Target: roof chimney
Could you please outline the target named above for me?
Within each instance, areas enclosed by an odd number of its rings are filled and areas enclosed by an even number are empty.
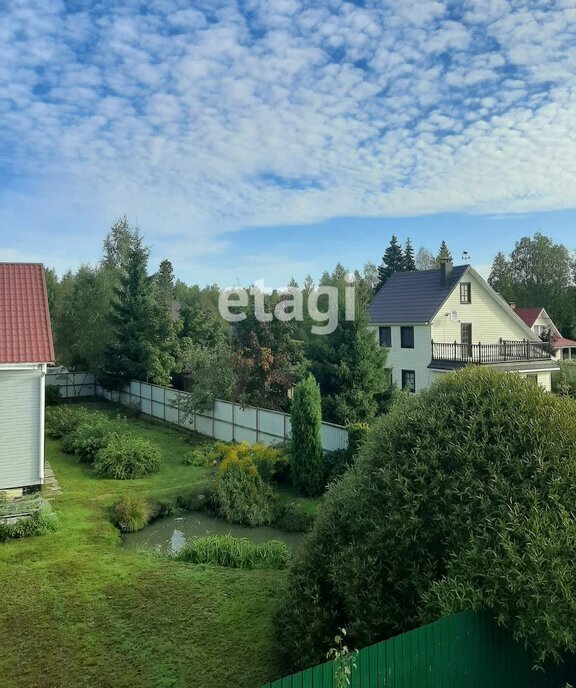
[[[440,265],[440,270],[441,282],[442,286],[448,285],[451,279],[452,275],[453,265],[451,260],[447,259],[442,259]]]

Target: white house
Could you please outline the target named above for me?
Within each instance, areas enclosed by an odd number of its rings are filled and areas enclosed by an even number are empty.
[[[465,265],[454,267],[446,260],[439,270],[394,273],[373,298],[369,308],[370,325],[374,330],[380,344],[388,348],[387,364],[393,382],[399,387],[414,392],[426,389],[439,376],[467,365],[486,365],[532,378],[547,389],[551,390],[551,373],[559,368],[550,356],[550,348],[488,284],[472,267]]]
[[[17,494],[44,483],[44,396],[46,365],[55,362],[43,265],[38,264],[0,263],[0,490],[9,490]]]
[[[560,332],[545,309],[541,307],[517,308],[515,304],[511,304],[518,316],[540,337],[545,335],[550,331],[553,350],[553,357],[557,360],[576,360],[576,341],[562,337]]]

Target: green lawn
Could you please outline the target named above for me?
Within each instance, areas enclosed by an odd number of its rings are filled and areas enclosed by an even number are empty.
[[[271,637],[271,612],[285,573],[270,571],[240,571],[176,563],[150,554],[121,549],[117,532],[108,520],[107,509],[122,493],[137,491],[154,496],[171,495],[207,477],[206,470],[182,464],[182,457],[191,445],[180,431],[139,420],[130,420],[133,430],[161,444],[164,467],[159,474],[145,479],[126,482],[95,479],[89,467],[78,464],[74,457],[61,453],[56,441],[47,440],[46,454],[65,492],[52,503],[61,521],[58,532],[45,536],[0,544],[0,684],[2,688],[131,687],[255,688],[276,675]]]

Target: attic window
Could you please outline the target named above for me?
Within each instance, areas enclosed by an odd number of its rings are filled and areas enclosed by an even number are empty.
[[[464,282],[460,284],[460,304],[467,304],[471,303],[471,282]]]

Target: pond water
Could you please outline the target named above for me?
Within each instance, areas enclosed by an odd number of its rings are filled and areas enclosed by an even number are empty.
[[[231,524],[217,517],[199,512],[195,512],[181,517],[171,517],[158,520],[138,532],[123,534],[123,546],[131,549],[150,548],[166,554],[177,552],[181,549],[189,538],[220,534],[230,534],[236,537],[244,537],[256,543],[260,543],[273,539],[281,540],[287,544],[293,552],[297,550],[304,538],[304,533],[289,533],[270,527],[265,526],[253,527]]]

